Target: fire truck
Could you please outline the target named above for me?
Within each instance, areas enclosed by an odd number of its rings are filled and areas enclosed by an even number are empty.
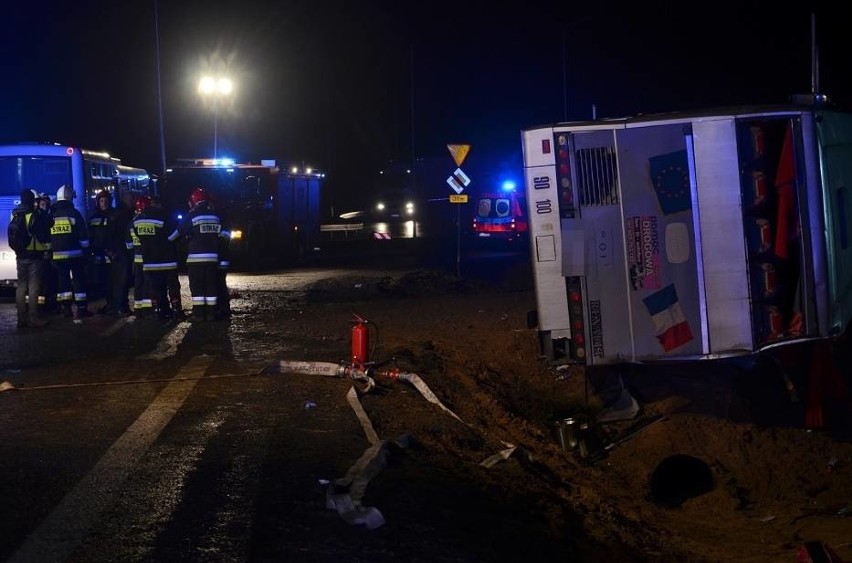
[[[223,213],[231,232],[231,259],[235,266],[250,269],[273,265],[305,263],[319,248],[320,224],[320,198],[324,174],[315,170],[301,166],[279,167],[275,160],[262,160],[259,164],[237,163],[228,159],[179,159],[168,168],[159,188],[159,194],[166,209],[178,219],[188,210],[187,202],[192,189],[202,187],[210,194],[215,207]]]

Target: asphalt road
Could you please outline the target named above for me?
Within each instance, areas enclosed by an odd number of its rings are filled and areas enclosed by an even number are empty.
[[[528,285],[528,262],[524,251],[499,252],[492,249],[465,249],[465,255],[454,253],[451,240],[327,245],[307,266],[277,271],[232,273],[228,279],[233,293],[249,297],[235,300],[234,318],[228,323],[170,323],[96,316],[77,326],[67,319],[53,318],[48,328],[16,330],[14,305],[9,299],[0,305],[0,462],[0,522],[0,559],[11,561],[153,561],[392,560],[386,537],[371,546],[360,545],[365,539],[322,504],[328,480],[341,477],[365,451],[360,429],[356,416],[334,417],[322,413],[349,412],[343,387],[331,385],[320,392],[311,380],[261,376],[286,351],[303,350],[307,359],[339,360],[341,339],[309,343],[284,320],[299,315],[305,307],[305,288],[326,277],[425,267],[458,268],[464,275]],[[327,408],[314,414],[309,404],[321,401]],[[329,456],[329,442],[314,437],[337,436]],[[183,276],[184,304],[189,304],[188,283]],[[358,549],[368,549],[363,560],[352,556]],[[299,507],[297,519],[292,516],[287,506]],[[330,541],[324,536],[330,529],[339,535]],[[348,325],[329,329],[345,335]]]

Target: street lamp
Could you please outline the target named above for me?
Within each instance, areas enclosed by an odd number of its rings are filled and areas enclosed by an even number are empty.
[[[217,77],[205,76],[200,79],[198,90],[203,97],[212,97],[212,101],[214,110],[214,147],[213,154],[214,160],[218,158],[218,118],[220,98],[228,97],[233,92],[233,83],[231,79],[226,77]]]

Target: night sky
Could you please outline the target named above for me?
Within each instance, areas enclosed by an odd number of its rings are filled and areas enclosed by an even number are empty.
[[[389,161],[408,161],[413,156],[446,158],[448,175],[454,167],[446,143],[471,143],[471,160],[488,169],[520,172],[520,131],[525,127],[566,120],[600,118],[738,104],[785,103],[791,94],[811,92],[811,12],[816,13],[820,89],[843,107],[852,107],[848,38],[840,13],[807,6],[779,11],[750,2],[726,3],[633,2],[627,7],[607,2],[467,1],[225,1],[83,0],[76,2],[18,2],[4,6],[0,52],[4,78],[0,92],[0,142],[53,141],[106,151],[128,164],[159,172],[162,168],[158,93],[157,34],[166,159],[212,156],[214,113],[197,92],[197,81],[205,71],[226,71],[236,83],[236,92],[219,110],[219,155],[257,163],[262,157],[309,164],[328,171],[329,187],[352,198],[370,187],[379,168]]]

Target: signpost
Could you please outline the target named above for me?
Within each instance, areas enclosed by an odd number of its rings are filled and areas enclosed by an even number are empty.
[[[471,146],[468,144],[448,144],[447,147],[457,167],[451,176],[446,179],[447,183],[455,193],[449,196],[450,203],[457,204],[468,203],[468,194],[461,194],[467,186],[471,183],[471,179],[462,171],[461,166],[469,152]],[[461,222],[460,218],[461,210],[461,206],[458,206],[456,227],[457,231],[457,277],[460,277],[460,242]]]

